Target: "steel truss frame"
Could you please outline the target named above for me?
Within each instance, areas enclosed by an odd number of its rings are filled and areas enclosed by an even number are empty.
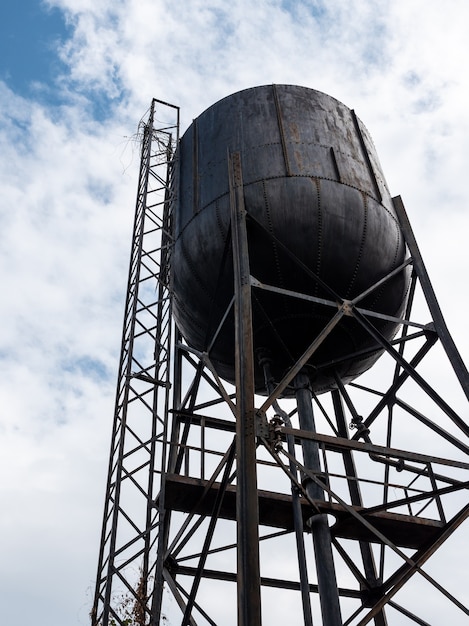
[[[141,157],[120,358],[105,504],[94,604],[91,615],[93,626],[134,622],[147,623],[153,602],[156,567],[156,548],[160,518],[156,503],[160,485],[158,477],[165,465],[167,442],[167,413],[170,391],[170,353],[172,342],[171,300],[169,291],[171,236],[172,179],[174,175],[174,152],[178,142],[179,124],[179,108],[154,99],[151,104],[148,120],[140,123]],[[169,121],[157,122],[156,114]]]
[[[236,338],[236,386],[220,381],[207,350],[201,353],[188,346],[177,332],[171,334],[171,289],[168,281],[171,186],[176,160],[166,160],[167,175],[156,179],[167,184],[158,208],[150,207],[151,220],[160,223],[163,243],[141,248],[142,254],[132,253],[131,277],[140,263],[146,277],[157,282],[158,295],[151,310],[134,294],[138,279],[130,279],[106,504],[92,626],[215,625],[259,626],[263,623],[317,623],[321,613],[323,626],[403,623],[429,625],[436,609],[455,622],[469,612],[468,603],[452,593],[454,563],[446,563],[443,546],[469,515],[469,427],[466,420],[469,376],[444,321],[400,197],[393,200],[410,256],[401,268],[412,267],[412,280],[404,319],[394,340],[388,341],[372,326],[377,314],[360,308],[360,298],[338,301],[315,300],[332,314],[324,329],[280,382],[270,379],[268,358],[260,357],[266,377],[266,396],[255,396],[251,306],[254,290],[265,289],[295,298],[315,299],[312,295],[289,292],[275,285],[263,285],[250,273],[248,235],[263,228],[245,211],[240,154],[234,152],[226,159],[230,174],[231,240],[235,294],[222,324],[233,306]],[[304,374],[305,364],[345,315],[353,316],[375,339],[385,353],[370,371],[346,387],[338,379],[335,391],[315,397]],[[144,135],[136,223],[142,222],[138,212],[146,209],[151,173],[152,141],[164,146],[153,129]],[[147,356],[157,347],[152,365],[143,367],[141,357],[133,357],[132,341],[145,340]],[[419,594],[425,584],[438,599],[430,612]],[[146,417],[125,418],[133,404],[142,403]],[[444,562],[445,575],[434,569]],[[391,274],[372,287],[376,290]],[[294,400],[283,397],[287,389]],[[152,114],[146,128],[152,128]]]

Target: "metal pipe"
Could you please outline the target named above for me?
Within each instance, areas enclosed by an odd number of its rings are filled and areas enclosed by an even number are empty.
[[[304,622],[304,626],[313,626],[311,602],[304,537],[304,529],[300,498],[297,487],[292,483],[291,487],[292,499],[293,522],[294,526],[296,542],[302,603]],[[259,359],[259,363],[263,368],[267,393],[271,393],[275,386],[271,375],[269,358],[262,354]],[[295,449],[294,436],[287,433],[286,438],[288,451],[291,458],[289,462],[290,471],[294,477],[297,477],[297,467],[293,460],[295,457]],[[286,426],[291,427],[291,421],[289,416],[279,405],[277,401],[274,401],[273,405],[276,415]]]
[[[344,450],[342,454],[346,474],[348,478],[347,481],[352,505],[362,507],[363,503],[354,460],[351,450]],[[362,558],[366,580],[370,591],[374,590],[382,585],[382,581],[378,579],[375,562],[370,543],[363,541],[359,541],[360,550]],[[346,419],[341,396],[339,390],[335,390],[331,393],[334,410],[336,417],[339,436],[348,438],[348,433]],[[383,608],[375,617],[375,626],[387,626],[387,619]],[[339,389],[345,391],[342,385],[342,381],[338,380],[339,385]]]
[[[342,624],[338,590],[332,550],[330,529],[328,523],[327,515],[321,514],[312,515],[310,522],[312,532],[317,574],[323,626],[341,626]],[[295,376],[294,384],[300,428],[315,432],[315,424],[312,406],[312,396],[308,376],[301,372]],[[311,440],[302,440],[304,463],[305,468],[317,473],[321,472],[319,448],[318,442]],[[318,484],[308,479],[304,487],[309,497],[315,500],[324,500],[324,491]]]

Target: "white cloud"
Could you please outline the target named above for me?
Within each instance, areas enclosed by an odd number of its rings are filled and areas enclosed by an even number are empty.
[[[73,109],[50,113],[38,105],[21,99],[2,87],[2,164],[0,175],[2,194],[2,216],[1,245],[3,298],[0,313],[1,376],[0,397],[1,468],[3,512],[0,527],[4,565],[0,572],[8,620],[15,623],[15,596],[42,615],[45,623],[68,623],[71,598],[83,597],[94,574],[75,565],[85,558],[91,564],[96,554],[100,521],[89,516],[91,508],[100,508],[105,485],[94,483],[94,472],[104,475],[106,463],[102,452],[108,445],[120,333],[129,240],[134,195],[132,175],[123,172],[122,157],[124,142],[122,129],[101,127]],[[69,579],[72,587],[62,590],[63,579]],[[55,604],[55,593],[69,599]],[[77,597],[72,590],[81,588]],[[76,548],[83,541],[87,547]]]
[[[59,53],[68,71],[44,91],[59,90],[66,104],[52,108],[22,98],[0,83],[1,199],[0,259],[2,292],[0,311],[0,474],[4,514],[0,520],[3,554],[0,576],[3,592],[17,601],[4,603],[2,618],[12,626],[33,622],[39,626],[87,623],[87,588],[94,577],[109,438],[138,163],[138,148],[130,138],[153,96],[181,106],[183,127],[214,101],[241,88],[274,82],[300,84],[326,91],[356,110],[373,135],[392,193],[402,194],[451,331],[465,357],[469,359],[465,324],[468,212],[466,162],[469,151],[468,76],[464,66],[469,46],[466,30],[469,8],[465,0],[454,0],[449,7],[434,0],[382,2],[375,0],[312,2],[194,0],[184,3],[167,0],[50,0],[48,5],[61,7],[74,31]],[[100,108],[99,120],[92,117],[95,102]]]

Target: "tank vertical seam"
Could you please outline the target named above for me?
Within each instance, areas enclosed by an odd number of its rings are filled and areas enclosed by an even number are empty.
[[[193,178],[193,215],[196,215],[199,211],[199,187],[198,148],[198,121],[196,118],[193,122],[193,152],[192,156],[193,160],[193,172],[196,174]]]
[[[268,225],[268,229],[271,234],[274,235],[274,231],[267,194],[265,186],[265,180],[262,181],[263,191],[264,203]],[[272,243],[274,255],[276,270],[280,287],[284,287],[283,278],[281,273],[280,264],[278,256],[278,251],[275,240],[272,240]]]
[[[220,233],[224,244],[226,243],[228,233],[224,231],[223,227],[223,223],[221,217],[219,203],[219,198],[217,198],[215,202],[215,208],[216,222]]]
[[[368,200],[366,195],[362,194],[364,213],[364,222],[362,235],[360,243],[359,252],[355,266],[353,275],[345,296],[347,298],[349,298],[355,282],[361,262],[367,234],[368,220]]]
[[[316,276],[320,277],[323,243],[323,220],[321,200],[320,180],[317,178],[312,178],[313,181],[316,188],[317,200],[317,212],[318,228],[317,232],[318,238],[318,249],[316,265]],[[314,295],[317,296],[319,287],[317,282],[315,282]]]
[[[394,217],[393,222],[396,229],[397,239],[395,248],[393,261],[390,270],[391,272],[395,268],[398,260],[398,253],[402,237],[401,231],[398,223]],[[369,306],[371,308],[375,306],[378,302],[383,294],[385,289],[384,285],[383,285],[375,292],[375,296],[373,300]]]
[[[278,93],[275,85],[272,85],[275,105],[277,120],[279,131],[286,173],[288,177],[292,175],[288,156],[286,143],[285,139],[283,123],[281,111],[280,102],[278,97]]]

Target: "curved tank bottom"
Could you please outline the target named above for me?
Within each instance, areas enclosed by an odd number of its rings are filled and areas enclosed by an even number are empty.
[[[174,216],[175,242],[172,265],[173,271],[174,314],[178,326],[189,345],[203,352],[210,348],[210,358],[221,378],[234,381],[234,324],[232,310],[219,328],[233,297],[233,268],[230,243],[230,209],[227,153],[237,151],[241,156],[250,256],[250,272],[260,283],[327,300],[356,298],[398,267],[405,259],[405,244],[376,152],[366,128],[349,108],[326,94],[308,88],[286,85],[268,85],[238,92],[214,104],[192,123],[180,141],[177,199]],[[269,353],[274,377],[278,381],[302,354],[335,313],[337,308],[253,287],[252,300],[254,348]],[[382,351],[355,319],[345,316],[310,359],[307,368],[316,394],[336,387],[335,375],[348,383],[372,366]],[[402,271],[360,300],[360,307],[391,316],[401,317],[409,284],[409,272]],[[388,339],[393,337],[399,325],[375,318],[373,324]],[[261,393],[265,388],[263,372],[256,363],[256,389]]]

